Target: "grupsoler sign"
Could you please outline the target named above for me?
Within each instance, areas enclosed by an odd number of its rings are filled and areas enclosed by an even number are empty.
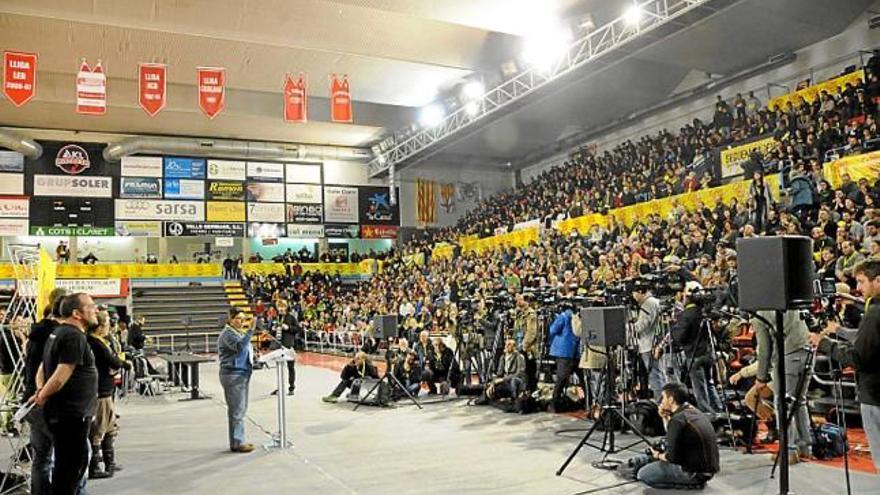
[[[42,175],[34,175],[34,183],[33,192],[34,196],[54,196],[100,198],[109,198],[113,197],[112,188],[112,177],[82,176]]]

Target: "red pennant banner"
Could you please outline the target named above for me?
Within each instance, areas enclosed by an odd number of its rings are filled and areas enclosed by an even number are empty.
[[[349,84],[347,75],[343,75],[341,79],[334,73],[331,77],[330,87],[331,103],[331,122],[349,123],[353,122],[352,107]]]
[[[95,115],[100,116],[106,113],[106,77],[100,59],[94,68],[90,68],[86,60],[83,58],[76,80],[76,91],[77,97],[76,112],[85,115]]]
[[[166,101],[166,72],[167,68],[165,64],[143,63],[139,63],[138,70],[139,91],[138,98],[139,104],[142,108],[151,118],[157,114],[165,107]]]
[[[36,71],[37,55],[33,53],[25,53],[21,52],[5,51],[3,59],[4,61],[4,93],[7,97],[16,107],[20,107],[26,103],[34,96],[36,87]]]
[[[284,99],[284,120],[288,122],[303,123],[307,122],[308,101],[307,92],[307,85],[305,77],[301,72],[296,82],[288,72],[285,77],[285,82],[283,87]]]
[[[225,68],[219,68],[201,67],[197,69],[198,73],[198,90],[199,106],[208,118],[213,119],[224,109],[225,103]]]

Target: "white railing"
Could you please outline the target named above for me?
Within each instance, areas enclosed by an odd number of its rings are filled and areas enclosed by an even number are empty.
[[[151,350],[158,353],[173,352],[185,350],[188,344],[192,352],[201,353],[210,353],[216,351],[216,341],[220,331],[214,332],[189,332],[161,334],[151,334],[147,336],[147,342],[145,346],[145,350]]]

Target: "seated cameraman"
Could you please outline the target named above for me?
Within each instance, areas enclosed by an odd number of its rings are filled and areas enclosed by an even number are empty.
[[[412,396],[418,396],[421,386],[422,374],[422,370],[415,352],[411,350],[406,352],[403,362],[395,368],[394,376]],[[407,394],[395,387],[393,394],[395,400],[402,398]]]
[[[712,368],[714,357],[711,353],[708,331],[703,325],[703,309],[694,302],[694,294],[703,289],[699,282],[689,281],[685,285],[682,295],[684,300],[684,309],[671,329],[672,338],[676,345],[683,350],[685,358],[684,365],[690,379],[697,406],[701,411],[711,414],[724,412],[723,405],[712,383]]]
[[[629,460],[629,465],[633,468],[636,478],[650,487],[660,489],[701,489],[719,470],[719,453],[715,431],[707,415],[687,403],[688,392],[681,383],[668,383],[662,389],[659,411],[666,425],[665,452],[660,452],[652,448],[646,453]]]
[[[367,354],[359,350],[355,356],[342,370],[340,376],[341,380],[331,394],[321,399],[325,402],[335,403],[345,390],[351,387],[356,379],[362,379],[368,377],[379,379],[377,368],[369,361]]]
[[[865,311],[855,340],[851,345],[829,339],[817,334],[811,334],[810,338],[813,344],[817,346],[819,351],[830,356],[842,366],[853,366],[856,370],[861,416],[864,427],[873,456],[875,467],[880,471],[880,359],[880,305],[871,300],[880,293],[880,261],[872,259],[858,264],[852,269],[860,291],[865,298]],[[840,327],[835,323],[830,323],[825,333],[836,331]]]
[[[484,404],[494,399],[503,396],[517,400],[526,389],[526,372],[525,357],[516,348],[516,343],[514,339],[507,339],[505,342],[504,353],[499,361],[497,369],[493,379],[487,386],[485,390],[483,400],[480,402]]]

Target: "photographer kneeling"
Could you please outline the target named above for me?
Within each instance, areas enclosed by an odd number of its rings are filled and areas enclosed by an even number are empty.
[[[514,402],[514,406],[507,411],[512,412],[521,410],[521,404],[519,400],[522,393],[526,391],[526,379],[527,381],[525,358],[516,348],[516,343],[514,339],[506,339],[504,353],[499,362],[494,378],[487,386],[481,399],[477,404],[487,404],[494,399],[502,397],[510,397]]]
[[[719,470],[719,454],[715,431],[707,415],[687,403],[687,389],[680,383],[670,383],[663,386],[659,408],[660,414],[666,424],[665,452],[660,452],[652,448],[646,453],[630,459],[628,463],[633,469],[633,473],[638,480],[653,488],[664,489],[701,489]]]
[[[340,377],[341,381],[330,395],[322,398],[323,402],[335,403],[345,390],[349,388],[354,384],[355,380],[361,380],[367,377],[378,379],[379,377],[377,369],[370,361],[366,353],[359,351],[351,361],[342,369]]]

